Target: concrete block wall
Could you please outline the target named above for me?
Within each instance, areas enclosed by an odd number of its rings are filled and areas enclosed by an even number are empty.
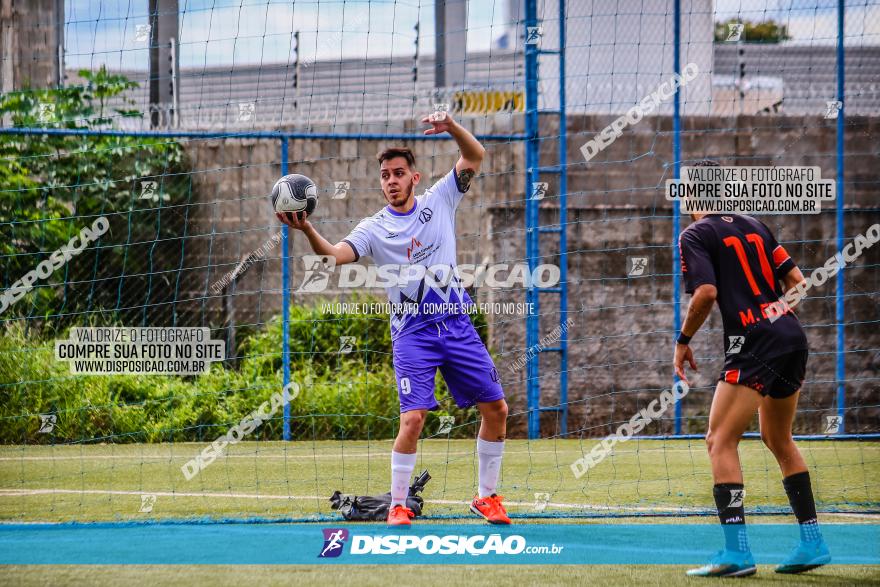
[[[569,430],[592,436],[608,434],[670,386],[673,331],[672,236],[670,219],[649,208],[571,209],[567,226],[569,314],[572,324],[568,331]],[[880,262],[880,248],[872,247],[846,273],[845,333],[846,355],[847,431],[876,431],[880,407],[880,294],[877,267]],[[798,312],[810,339],[811,357],[796,428],[804,432],[819,433],[827,415],[836,414],[834,286],[832,281],[811,293]],[[694,387],[684,401],[685,432],[704,433],[714,385],[723,364],[723,332],[719,313],[714,311],[693,342],[700,372],[693,377]],[[835,219],[833,212],[814,216],[762,217],[806,274],[837,252],[834,241]],[[496,316],[492,339],[499,371],[514,412],[525,410],[526,370],[514,368],[525,351],[525,320]],[[542,406],[558,405],[560,362],[555,352],[540,355]],[[493,230],[499,233],[519,231],[524,222],[523,208],[493,208]],[[539,339],[549,334],[561,322],[556,295],[541,295]],[[880,221],[880,211],[866,210],[846,213],[845,232],[851,238]],[[522,238],[507,238],[494,244],[496,259],[521,259],[525,253]],[[643,277],[627,277],[627,256],[648,257],[648,268]],[[550,412],[542,417],[542,431],[545,436],[558,433],[557,416]],[[672,433],[671,410],[668,418],[648,429],[648,433]],[[505,291],[494,294],[497,301],[523,301],[522,291]],[[559,247],[548,246],[539,263],[556,262]],[[555,224],[555,209],[542,212],[542,223]],[[513,434],[524,434],[525,418],[516,418]],[[682,293],[680,301],[684,316],[690,296]]]
[[[671,337],[671,210],[660,189],[671,173],[671,119],[660,117],[643,121],[588,164],[578,148],[612,119],[605,117],[574,117],[569,119],[569,214],[568,219],[571,331],[569,428],[593,435],[610,431],[608,424],[623,420],[669,385],[669,341]],[[186,322],[222,325],[228,300],[210,288],[248,254],[262,246],[280,229],[268,202],[268,193],[281,171],[278,141],[258,140],[189,141],[186,145],[194,170],[194,195],[179,311]],[[824,177],[835,177],[835,127],[821,118],[755,117],[746,119],[695,118],[685,120],[683,147],[686,161],[714,157],[724,164],[820,165]],[[459,263],[524,261],[524,221],[522,214],[524,151],[521,143],[500,141],[487,144],[488,159],[456,216]],[[291,140],[288,171],[309,174],[319,185],[320,202],[314,221],[328,240],[339,241],[361,219],[384,205],[377,176],[376,153],[397,142],[366,140]],[[847,272],[847,392],[853,404],[877,405],[878,340],[877,335],[878,249],[865,257],[866,267]],[[852,236],[878,221],[876,189],[880,181],[872,138],[877,132],[878,118],[853,119],[847,124],[847,234]],[[830,287],[803,308],[815,351],[810,367],[811,387],[804,392],[806,410],[798,425],[813,432],[833,407],[833,302]],[[238,325],[261,325],[281,311],[280,246],[274,247],[238,281],[233,298]],[[765,217],[803,266],[815,267],[834,253],[834,212],[815,216]],[[518,316],[489,316],[492,347],[515,411],[524,409],[524,369],[513,374],[507,367],[523,353],[525,318]],[[703,430],[710,392],[721,354],[720,323],[714,316],[697,341],[698,355],[703,358],[699,385],[685,403],[691,432]],[[425,187],[450,169],[458,155],[451,141],[413,141],[407,145],[414,149]],[[299,233],[292,236],[292,285],[295,290],[304,276],[300,255],[311,252]],[[552,162],[556,155],[554,116],[542,120],[542,162]],[[650,257],[650,277],[637,280],[625,278],[626,255]],[[542,205],[542,223],[557,223],[558,189],[553,176],[548,176],[550,187]],[[554,357],[541,358],[547,401],[552,403],[560,365]],[[489,291],[483,288],[477,298],[486,301],[524,301],[524,291]],[[850,412],[850,427],[872,427],[873,407]],[[546,295],[541,335],[551,331],[558,320]],[[334,181],[351,181],[351,190],[345,199],[333,200]],[[417,125],[409,122],[388,128],[391,132],[414,131]],[[548,256],[541,262],[556,262],[550,240],[544,240]],[[544,433],[554,433],[554,416],[545,416]],[[507,132],[522,119],[498,123]],[[294,294],[295,304],[310,301],[306,295]],[[344,298],[350,293],[330,290],[327,295]],[[671,423],[665,422],[653,431],[671,431]],[[476,129],[482,132],[503,132],[489,126]]]

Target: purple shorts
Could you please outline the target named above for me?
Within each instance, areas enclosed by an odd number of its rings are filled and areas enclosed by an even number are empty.
[[[407,334],[393,342],[393,363],[397,381],[401,413],[417,409],[434,410],[440,407],[434,395],[436,370],[439,368],[457,405],[463,409],[481,402],[490,402],[503,399],[504,395],[494,363],[468,316],[464,314],[456,314]]]

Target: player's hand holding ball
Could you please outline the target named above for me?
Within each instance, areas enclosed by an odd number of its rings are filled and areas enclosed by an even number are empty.
[[[315,183],[308,177],[298,174],[290,174],[279,179],[273,187],[271,194],[273,207],[279,220],[290,227],[299,230],[305,230],[310,224],[305,218],[314,212],[317,202],[317,189]]]

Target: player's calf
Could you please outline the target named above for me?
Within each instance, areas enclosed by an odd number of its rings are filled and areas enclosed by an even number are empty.
[[[426,415],[426,410],[412,410],[401,413],[400,427],[391,456],[391,500],[388,519],[389,525],[410,525],[410,518],[414,517],[413,512],[406,507],[406,499],[409,493],[410,480],[417,461],[417,443],[423,427]]]

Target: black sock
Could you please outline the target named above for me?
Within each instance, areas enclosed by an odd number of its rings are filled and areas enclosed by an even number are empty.
[[[726,484],[716,484],[713,489],[713,493],[722,527],[724,531],[726,549],[745,552],[749,550],[748,542],[745,525],[744,502],[745,493],[743,484],[724,483]]]
[[[795,516],[800,526],[801,541],[815,541],[821,539],[821,535],[819,531],[815,503],[812,491],[809,472],[805,471],[790,476],[783,479],[783,485]]]

